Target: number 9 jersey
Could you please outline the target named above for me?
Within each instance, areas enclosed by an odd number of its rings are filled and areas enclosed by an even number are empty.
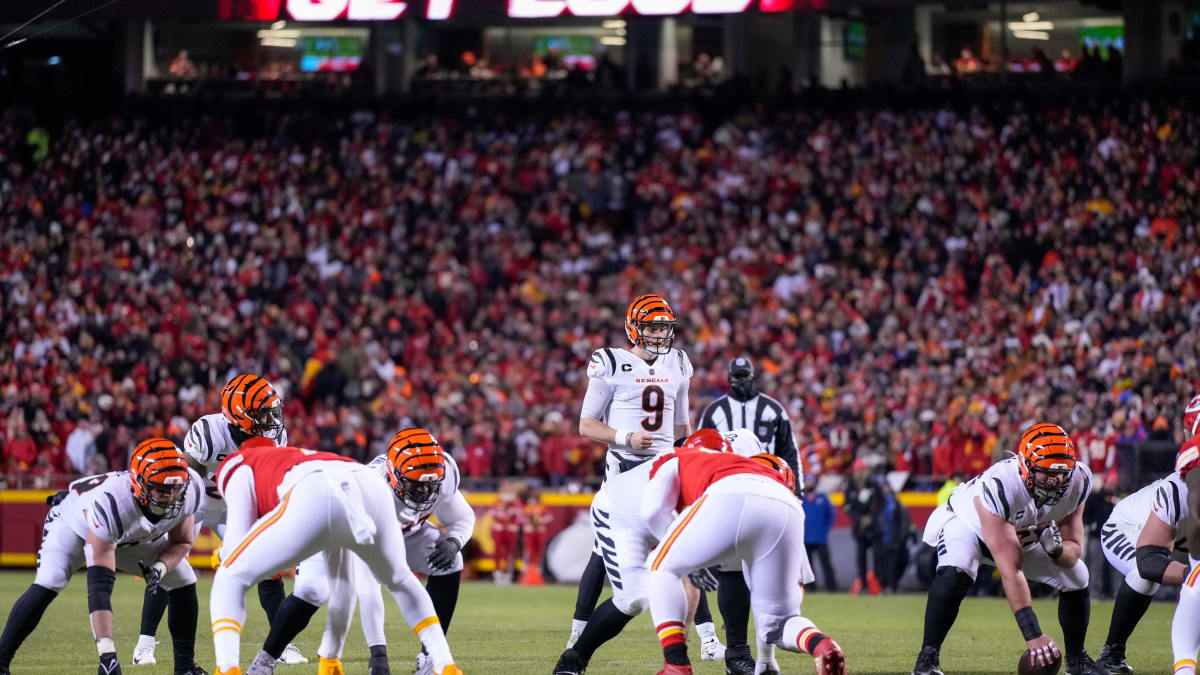
[[[673,449],[675,426],[689,424],[688,392],[693,368],[687,355],[679,349],[673,349],[648,363],[625,348],[603,348],[592,353],[587,367],[588,387],[581,410],[581,417],[597,419],[616,429],[618,436],[615,443],[609,445],[610,457],[608,473],[612,475],[640,462]],[[637,449],[618,444],[624,439],[624,432],[644,432],[652,435],[653,443],[649,449]]]

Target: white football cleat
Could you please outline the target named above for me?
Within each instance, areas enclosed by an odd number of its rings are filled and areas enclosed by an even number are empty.
[[[147,646],[137,646],[134,650],[132,660],[132,665],[154,665],[157,663],[155,655],[155,648],[157,641]]]
[[[417,655],[416,662],[416,666],[414,671],[414,675],[434,675],[433,659],[427,654],[422,652]]]
[[[288,665],[306,664],[310,662],[308,658],[304,657],[296,645],[289,643],[284,649],[278,662],[279,664]]]
[[[724,661],[726,648],[719,640],[716,636],[703,640],[700,649],[701,657],[702,661]]]

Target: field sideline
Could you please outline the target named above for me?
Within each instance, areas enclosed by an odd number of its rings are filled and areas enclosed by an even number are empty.
[[[575,591],[573,587],[553,586],[540,588],[498,587],[483,583],[465,583],[449,636],[457,661],[469,675],[548,675],[567,638]],[[812,593],[805,600],[805,614],[838,639],[845,650],[851,674],[907,674],[920,644],[925,596],[916,594],[876,598]],[[16,675],[56,675],[95,672],[96,656],[87,622],[84,579],[79,575],[47,612],[38,629],[23,646],[12,666]],[[1013,673],[1024,645],[1004,600],[968,598],[944,649],[942,664],[947,673]],[[130,659],[138,628],[143,585],[138,579],[120,575],[113,598],[119,651],[125,673],[135,675],[171,675],[171,648],[165,620],[159,632],[158,666],[130,667]],[[598,652],[588,671],[589,675],[627,675],[656,672],[661,658],[647,614],[632,622],[623,634]],[[1169,673],[1172,665],[1169,638],[1172,603],[1155,603],[1131,640],[1130,660],[1139,673]],[[389,651],[394,675],[410,674],[417,643],[389,599],[388,618]],[[248,595],[248,619],[243,642],[243,666],[247,666],[265,635],[265,619],[253,590]],[[316,673],[316,651],[325,617],[322,611],[297,642],[312,664],[278,667],[279,675]],[[206,576],[200,581],[201,609],[197,654],[201,666],[213,672],[207,593],[212,577]],[[34,579],[31,571],[0,572],[0,612],[5,620],[13,602]],[[348,675],[366,674],[366,649],[356,621],[343,660]],[[1087,645],[1093,656],[1098,652],[1109,622],[1112,602],[1095,602]],[[1062,638],[1056,619],[1056,602],[1036,601],[1041,622],[1057,640]],[[810,657],[779,652],[783,673],[812,673]],[[695,663],[697,674],[721,675],[724,666],[709,662]]]

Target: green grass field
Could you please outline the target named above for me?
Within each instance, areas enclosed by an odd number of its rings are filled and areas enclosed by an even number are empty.
[[[449,637],[457,661],[469,675],[549,674],[568,634],[575,593],[574,587],[497,587],[481,583],[465,583]],[[805,613],[842,644],[852,674],[907,674],[920,645],[925,596],[858,597],[812,593],[805,600]],[[19,652],[12,669],[18,675],[81,673],[95,672],[96,656],[87,621],[84,579],[78,577],[48,610],[39,627]],[[1013,673],[1024,645],[1004,600],[968,598],[943,650],[943,668],[949,673]],[[661,660],[648,615],[643,615],[597,653],[588,671],[590,675],[628,675],[655,672]],[[119,652],[126,673],[146,675],[170,674],[171,649],[165,620],[159,632],[158,666],[129,667],[138,628],[143,587],[139,580],[121,576],[113,599]],[[1172,604],[1155,603],[1135,634],[1130,647],[1130,660],[1139,673],[1169,673],[1172,665],[1169,637]],[[388,610],[389,650],[395,675],[411,673],[417,642],[392,604]],[[247,665],[265,636],[265,619],[251,590],[247,626],[243,641],[243,666]],[[312,664],[279,667],[278,674],[316,673],[315,655],[324,619],[321,612],[297,642]],[[13,601],[33,581],[32,571],[0,573],[0,611],[5,619]],[[201,580],[201,628],[197,651],[200,664],[212,672],[212,644],[207,632],[209,576]],[[366,673],[366,649],[356,622],[343,661],[348,674]],[[1102,643],[1112,609],[1110,602],[1094,603],[1088,649],[1094,656]],[[785,673],[811,673],[811,659],[805,656],[779,652],[779,659]],[[1061,639],[1054,602],[1039,601],[1036,606],[1042,623],[1056,639]],[[723,664],[695,663],[697,674],[716,675],[723,673]]]

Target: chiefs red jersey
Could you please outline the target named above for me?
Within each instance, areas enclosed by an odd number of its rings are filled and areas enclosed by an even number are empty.
[[[239,450],[222,461],[217,470],[217,486],[223,497],[229,478],[238,467],[247,466],[253,470],[258,511],[260,516],[274,509],[279,503],[277,488],[282,482],[286,473],[298,464],[310,461],[341,461],[355,463],[355,460],[333,453],[316,451],[286,446],[277,447],[269,442],[258,444],[250,441]]]
[[[1183,444],[1177,454],[1175,469],[1181,476],[1186,477],[1186,474],[1200,464],[1200,434],[1192,437]]]
[[[650,476],[651,480],[663,464],[674,458],[679,460],[680,494],[677,510],[681,510],[696,501],[710,485],[725,477],[738,474],[749,474],[765,476],[773,479],[787,487],[778,471],[774,471],[758,461],[732,453],[691,450],[674,452],[658,457],[651,469]]]

